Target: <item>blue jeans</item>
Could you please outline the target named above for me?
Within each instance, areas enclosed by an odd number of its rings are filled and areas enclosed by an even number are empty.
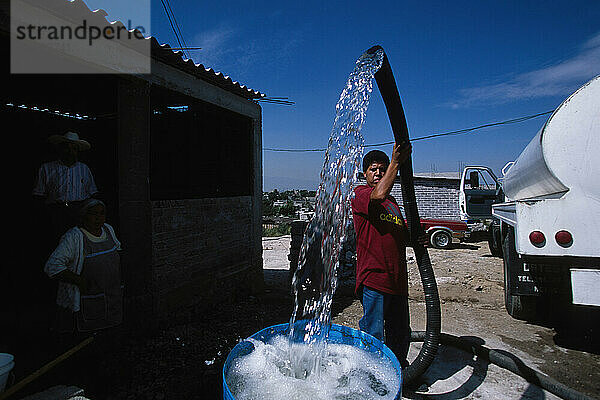
[[[361,300],[364,314],[359,323],[360,330],[368,333],[385,343],[394,353],[403,367],[408,365],[406,358],[408,353],[411,332],[408,302],[408,297],[406,296],[388,294],[365,286],[363,286]]]

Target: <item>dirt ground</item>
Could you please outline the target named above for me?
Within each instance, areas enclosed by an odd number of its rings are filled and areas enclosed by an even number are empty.
[[[263,239],[265,294],[236,299],[194,316],[187,322],[158,331],[138,332],[134,335],[125,331],[115,340],[100,336],[89,346],[34,381],[8,400],[21,399],[57,385],[75,386],[84,389],[85,398],[93,400],[110,399],[222,399],[222,370],[225,359],[236,343],[265,327],[289,321],[293,305],[289,284],[289,255],[290,236]],[[597,334],[591,336],[581,330],[558,332],[552,328],[527,323],[512,319],[504,310],[502,290],[502,259],[490,257],[486,242],[459,245],[451,250],[429,250],[441,298],[442,332],[467,337],[489,348],[508,352],[525,364],[593,398],[600,398],[600,339]],[[417,391],[403,391],[403,397],[411,399],[554,399],[558,398],[512,373],[456,348],[442,345],[433,363],[419,381]],[[23,338],[29,355],[17,353],[14,382],[18,382],[55,357],[44,351],[44,337]],[[350,287],[339,287],[333,305],[332,322],[357,328],[363,310]],[[411,328],[416,331],[425,330],[425,305],[417,266],[410,250],[407,255],[410,281]],[[408,359],[413,361],[420,349],[421,343],[412,343]]]
[[[451,250],[427,249],[433,266],[441,302],[442,332],[471,339],[491,349],[509,352],[520,359],[526,365],[555,379],[560,382],[593,398],[600,398],[600,336],[591,336],[590,330],[558,331],[552,328],[531,324],[511,318],[504,309],[503,290],[503,259],[491,256],[486,242],[456,244]],[[420,381],[416,392],[404,393],[408,398],[465,399],[491,398],[514,399],[552,399],[557,397],[541,389],[515,374],[453,347],[441,346],[436,359]],[[426,330],[426,315],[423,291],[418,268],[412,251],[409,247],[407,254],[409,277],[409,299],[411,314],[411,328],[415,331]],[[351,288],[345,287],[334,307],[333,322],[356,328],[363,311],[360,302],[351,295]],[[287,268],[284,255],[289,238],[284,237],[279,239],[263,240],[263,250],[266,279],[278,276],[269,273],[269,268]],[[416,358],[422,343],[412,343],[408,360]],[[283,284],[274,280],[267,280],[268,286],[273,287]],[[585,321],[585,325],[589,327],[591,321]]]

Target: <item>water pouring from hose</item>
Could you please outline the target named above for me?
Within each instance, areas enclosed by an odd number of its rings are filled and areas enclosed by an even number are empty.
[[[327,380],[332,370],[339,374],[332,380],[336,398],[355,398],[361,392],[360,398],[400,398],[403,379],[398,360],[388,347],[375,337],[363,332],[331,324],[331,307],[336,286],[339,257],[352,213],[351,202],[363,152],[364,140],[360,133],[366,114],[375,77],[382,94],[398,144],[409,140],[404,120],[404,134],[398,127],[398,108],[403,121],[402,106],[387,94],[396,90],[395,82],[385,74],[391,70],[383,49],[377,46],[361,55],[347,81],[336,107],[336,114],[322,170],[315,213],[305,232],[298,267],[293,278],[295,305],[289,324],[267,328],[235,347],[230,354],[224,367],[224,391],[226,398],[234,398],[228,386],[245,390],[253,378],[241,378],[241,371],[252,372],[260,366],[273,365],[270,371],[279,379],[267,392],[293,387],[305,394],[311,393],[311,399],[322,398],[312,392],[317,387],[325,391],[319,394],[331,399],[330,385],[318,380],[322,377]],[[412,223],[409,219],[418,218],[413,190],[404,188],[413,182],[404,178],[408,172],[412,179],[412,167],[409,157],[400,170],[403,181],[404,204],[409,218],[408,229],[411,239],[420,236],[420,225]],[[342,343],[376,354],[375,370],[364,370],[344,356],[338,357],[345,352],[327,344]],[[433,358],[437,344],[435,334],[428,337],[416,361],[406,368],[407,379],[413,379],[425,370]],[[426,298],[437,302],[437,331],[439,337],[439,300],[432,271],[424,282],[436,291],[433,295],[425,288]],[[413,244],[420,268],[422,262],[431,264],[424,246]],[[435,310],[428,306],[428,331],[436,328],[429,320],[435,321]],[[248,355],[265,354],[256,364],[248,364]],[[287,352],[276,345],[282,335],[288,340]],[[390,382],[381,371],[388,370],[391,365],[395,380]],[[265,379],[261,378],[255,381],[264,387]],[[269,346],[256,342],[257,338]],[[307,381],[313,386],[304,386]],[[259,376],[265,375],[261,369]]]

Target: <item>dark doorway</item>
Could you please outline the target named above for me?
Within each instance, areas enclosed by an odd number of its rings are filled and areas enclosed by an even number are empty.
[[[118,230],[117,94],[117,77],[92,75],[11,75],[5,62],[1,76],[2,88],[0,107],[0,116],[5,132],[5,159],[10,160],[4,171],[10,171],[10,202],[4,206],[8,216],[15,222],[10,225],[10,241],[5,245],[17,254],[17,262],[4,270],[0,279],[6,300],[2,302],[2,315],[11,327],[6,337],[0,337],[0,343],[9,351],[19,351],[19,346],[29,345],[38,339],[47,344],[49,328],[53,319],[56,286],[43,271],[44,263],[57,244],[50,233],[51,229],[49,218],[45,210],[33,199],[32,190],[36,182],[39,167],[44,162],[54,159],[53,147],[47,141],[49,136],[72,130],[92,144],[92,149],[80,153],[80,160],[90,167],[101,196],[107,205],[107,221]],[[22,360],[21,368],[27,368],[27,360]]]

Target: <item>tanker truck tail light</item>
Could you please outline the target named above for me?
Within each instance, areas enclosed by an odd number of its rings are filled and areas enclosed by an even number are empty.
[[[545,237],[543,233],[539,231],[532,231],[529,235],[529,239],[532,244],[537,247],[542,247],[545,245],[546,241]]]
[[[568,247],[572,245],[573,241],[573,239],[571,233],[565,230],[560,230],[562,231],[558,231],[555,235],[555,239],[558,244],[563,247]]]

